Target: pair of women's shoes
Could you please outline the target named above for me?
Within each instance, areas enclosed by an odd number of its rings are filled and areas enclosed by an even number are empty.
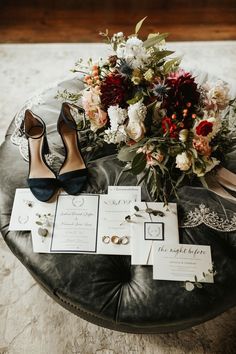
[[[61,109],[57,124],[57,130],[61,137],[65,151],[65,159],[57,175],[48,164],[45,158],[45,155],[50,153],[46,133],[46,126],[43,120],[38,116],[29,110],[26,110],[24,119],[21,125],[21,132],[28,138],[29,164],[29,171],[27,180],[29,188],[37,199],[44,202],[48,201],[52,198],[59,188],[63,188],[68,194],[75,195],[79,194],[87,180],[87,168],[81,152],[77,131],[79,130],[72,114],[77,109],[79,114],[84,113],[83,109],[72,104],[64,102]]]

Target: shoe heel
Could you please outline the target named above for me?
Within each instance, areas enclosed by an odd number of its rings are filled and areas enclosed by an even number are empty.
[[[48,141],[45,135],[44,137],[43,150],[43,154],[47,155],[50,154],[50,149],[48,143]]]

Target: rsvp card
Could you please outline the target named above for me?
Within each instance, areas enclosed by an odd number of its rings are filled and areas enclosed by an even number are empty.
[[[70,253],[96,253],[97,245],[97,227],[98,219],[99,199],[99,195],[84,195],[82,194],[77,196],[65,195],[59,195],[57,205],[56,212],[52,234],[51,248],[51,252]]]
[[[186,244],[168,244],[164,243],[160,245],[156,243],[153,250],[153,279],[161,280],[182,281],[188,281],[195,282],[193,281],[212,283],[214,282],[212,270],[211,250],[209,246]]]

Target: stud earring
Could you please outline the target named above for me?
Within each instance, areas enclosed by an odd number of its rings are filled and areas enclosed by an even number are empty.
[[[24,200],[24,202],[28,207],[32,208],[34,204],[33,201],[28,200]]]

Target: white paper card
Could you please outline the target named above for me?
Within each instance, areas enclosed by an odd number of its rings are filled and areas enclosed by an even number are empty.
[[[131,239],[131,230],[130,223],[124,221],[126,216],[130,214],[130,205],[133,201],[130,199],[124,199],[122,192],[121,198],[112,198],[108,195],[101,195],[100,198],[99,219],[98,230],[98,242],[97,253],[102,254],[130,255],[131,251],[130,247]],[[112,237],[114,235],[121,237],[128,237],[129,243],[125,245],[123,244],[114,244],[113,242],[105,243],[103,241],[103,237],[106,236]],[[118,192],[116,195],[118,196]]]
[[[39,202],[35,203],[35,204],[32,216],[32,225],[31,229],[32,237],[33,251],[37,253],[50,253],[50,248],[52,236],[53,224],[55,215],[56,203],[56,199],[54,202],[46,203]],[[48,233],[46,237],[42,236],[40,236],[39,232],[39,228],[46,228]],[[42,220],[47,222],[47,224],[41,226],[36,223],[41,222],[42,222]],[[46,215],[46,218],[43,216]],[[40,215],[41,217],[38,216]]]
[[[183,244],[168,244],[164,243],[161,245],[155,244],[153,251],[153,278],[159,280],[185,281],[189,281],[193,282],[197,279],[198,282],[204,282],[213,283],[214,281],[212,273],[212,263],[210,246]]]
[[[112,197],[116,198],[118,193],[118,198],[122,198],[126,199],[127,197],[134,201],[140,201],[141,203],[141,186],[108,186],[108,194],[111,198]]]
[[[16,189],[13,206],[11,216],[9,227],[9,230],[20,231],[26,231],[31,230],[32,224],[32,219],[33,207],[37,202],[36,198],[33,195],[30,190],[31,189],[24,189],[20,188],[22,189]]]
[[[130,213],[131,215],[135,213],[140,217],[132,217],[131,228],[132,241],[131,246],[131,263],[135,265],[153,265],[153,248],[154,244],[162,242],[173,243],[179,244],[179,236],[177,214],[177,207],[176,203],[169,203],[167,208],[163,203],[146,202],[132,203]],[[145,211],[149,208],[161,212],[162,212],[164,216],[154,215]],[[135,212],[134,206],[138,207],[140,211]]]
[[[77,196],[65,195],[61,195],[58,197],[56,213],[52,237],[51,248],[51,252],[70,253],[96,253],[97,239],[97,231],[99,199],[99,195],[84,195],[82,194]]]

